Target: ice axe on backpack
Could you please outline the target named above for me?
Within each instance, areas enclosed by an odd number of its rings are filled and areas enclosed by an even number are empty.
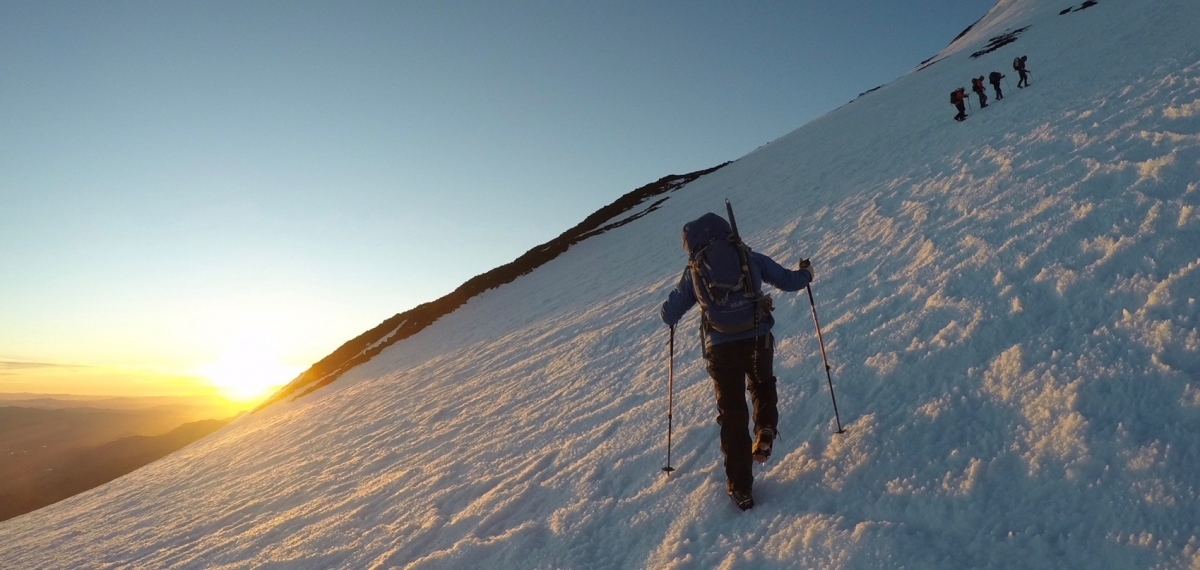
[[[754,341],[753,362],[752,366],[754,370],[758,370],[759,346],[760,338],[758,334],[759,322],[759,312],[756,308],[754,315],[752,326],[756,333]],[[730,200],[726,198],[725,203],[733,237],[739,242],[741,242],[740,234],[738,230],[732,206]],[[747,283],[747,288],[752,280],[749,265],[749,261],[747,257],[743,256],[741,260],[743,273]],[[766,297],[768,303],[770,298]]]
[[[737,227],[736,220],[734,216],[732,206],[730,200],[726,197],[725,202],[727,210],[728,217],[733,235],[740,239],[740,234]]]

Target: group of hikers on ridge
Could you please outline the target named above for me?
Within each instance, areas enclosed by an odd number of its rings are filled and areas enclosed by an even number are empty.
[[[956,108],[958,112],[954,119],[960,122],[967,118],[966,107],[969,97],[962,86],[951,92],[951,102]],[[1022,88],[1029,85],[1028,74],[1026,67],[1027,56],[1022,55],[1013,60],[1013,69],[1018,72],[1020,77],[1017,87]],[[972,91],[978,95],[980,108],[987,108],[987,98],[983,75],[972,79]],[[1006,76],[997,71],[992,71],[987,78],[988,82],[994,87],[996,101],[1004,98],[1000,83]]]

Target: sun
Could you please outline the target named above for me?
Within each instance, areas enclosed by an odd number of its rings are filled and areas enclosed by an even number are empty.
[[[281,363],[277,353],[262,343],[243,343],[227,349],[217,361],[197,368],[197,373],[203,377],[225,397],[240,402],[246,402],[264,399],[304,370],[302,366],[290,366]]]

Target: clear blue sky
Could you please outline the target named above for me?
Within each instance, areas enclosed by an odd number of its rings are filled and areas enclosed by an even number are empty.
[[[554,236],[620,195],[667,174],[688,172],[737,158],[870,89],[896,78],[937,52],[991,7],[993,0],[793,2],[69,2],[0,0],[0,360],[185,369],[214,360],[235,338],[270,338],[290,364],[307,364],[388,316],[446,293],[468,278],[508,261]]]

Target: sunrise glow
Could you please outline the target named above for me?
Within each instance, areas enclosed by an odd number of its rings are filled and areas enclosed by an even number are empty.
[[[196,372],[208,381],[225,397],[237,401],[245,402],[263,399],[303,371],[303,366],[289,365],[283,364],[275,351],[261,343],[246,343],[230,348],[215,362],[199,367]]]

